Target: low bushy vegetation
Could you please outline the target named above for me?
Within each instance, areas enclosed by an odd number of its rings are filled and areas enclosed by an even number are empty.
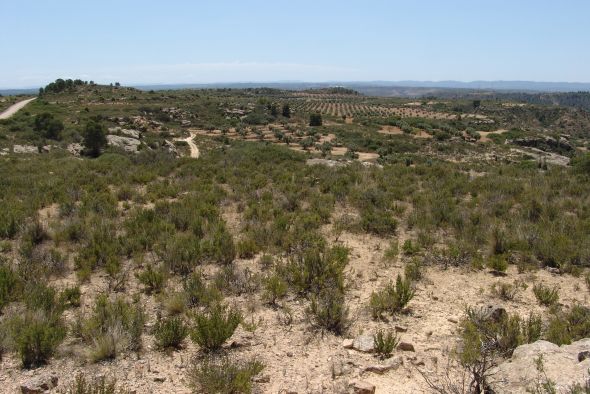
[[[194,324],[190,333],[191,338],[203,351],[208,352],[219,350],[226,340],[230,338],[242,320],[242,316],[241,312],[234,308],[226,306],[222,304],[215,304],[203,312],[196,312],[193,318]]]
[[[395,314],[401,312],[411,300],[415,293],[411,281],[398,275],[395,284],[391,282],[386,285],[382,290],[372,293],[370,299],[370,304],[371,313],[374,319],[380,318],[383,313]]]
[[[189,335],[189,331],[181,316],[160,319],[156,324],[153,329],[154,336],[158,347],[163,349],[170,348],[180,348],[184,339]]]
[[[226,394],[241,393],[248,394],[252,392],[252,378],[258,374],[264,369],[264,365],[260,362],[256,360],[241,361],[232,359],[228,357],[209,357],[202,361],[196,360],[188,373],[188,378],[193,389],[197,392]]]
[[[535,296],[540,304],[546,306],[551,306],[555,304],[559,299],[559,293],[556,287],[551,288],[540,283],[533,286],[533,291]]]
[[[399,344],[399,340],[396,333],[389,332],[385,333],[383,330],[379,330],[374,336],[374,340],[375,352],[379,358],[384,359],[390,358],[394,349],[396,349],[398,344]]]

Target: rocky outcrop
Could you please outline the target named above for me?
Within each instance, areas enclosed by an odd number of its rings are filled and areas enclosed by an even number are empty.
[[[128,137],[137,139],[141,138],[141,131],[134,129],[129,129],[118,127],[112,127],[108,129],[110,134],[121,134]]]
[[[590,365],[590,359],[583,356],[590,350],[590,339],[586,338],[568,345],[559,346],[546,341],[538,341],[534,343],[520,346],[515,349],[511,358],[492,370],[490,376],[492,376],[492,387],[495,393],[524,393],[549,380],[555,383],[557,392],[563,392],[576,383],[583,384],[589,379],[588,372]],[[542,357],[543,373],[537,368],[540,357]]]
[[[517,138],[506,142],[508,142],[516,145],[537,148],[546,151],[560,153],[573,152],[574,148],[567,139],[561,137],[557,139],[550,137],[528,137],[524,138]]]
[[[109,145],[120,148],[128,152],[136,153],[141,143],[138,139],[128,137],[124,137],[115,135],[107,135],[107,141]]]

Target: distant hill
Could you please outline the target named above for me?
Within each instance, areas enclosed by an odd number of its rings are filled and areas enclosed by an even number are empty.
[[[471,82],[449,81],[376,81],[364,82],[360,81],[354,82],[329,81],[325,82],[308,82],[288,81],[286,82],[245,82],[198,84],[171,84],[137,85],[137,89],[146,90],[202,89],[210,89],[227,88],[238,89],[264,87],[279,89],[300,90],[340,87],[353,89],[368,95],[389,96],[420,96],[442,89],[486,90],[520,92],[567,92],[590,91],[590,83],[548,82],[518,81],[475,81]]]

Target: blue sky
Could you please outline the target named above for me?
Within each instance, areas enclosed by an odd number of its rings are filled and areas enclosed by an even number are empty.
[[[332,0],[213,1],[59,0],[0,0],[0,88],[40,86],[60,76],[105,82],[118,81],[124,84],[299,80],[304,81],[439,80],[516,80],[590,82],[590,0],[511,0],[477,1],[451,0],[391,1],[371,0],[360,1]]]

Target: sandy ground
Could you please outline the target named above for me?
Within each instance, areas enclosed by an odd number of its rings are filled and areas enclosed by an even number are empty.
[[[25,107],[28,103],[36,99],[36,97],[28,99],[24,100],[23,100],[14,104],[4,111],[4,112],[0,113],[0,119],[8,119],[21,109]]]

